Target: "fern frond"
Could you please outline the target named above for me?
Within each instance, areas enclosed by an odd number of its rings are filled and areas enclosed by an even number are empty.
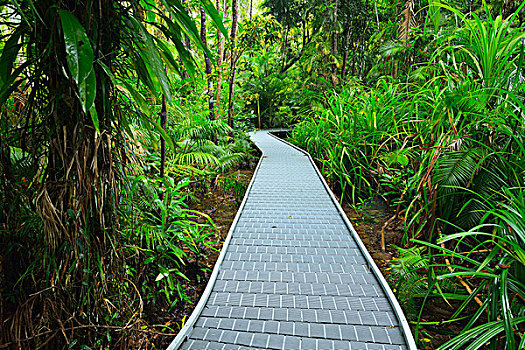
[[[222,173],[241,163],[246,157],[247,156],[243,153],[235,153],[231,154],[227,154],[220,158],[219,161],[219,169],[220,169]]]
[[[213,155],[208,153],[200,152],[192,152],[188,153],[180,153],[175,156],[174,160],[174,164],[185,165],[190,165],[211,166],[216,166],[219,164],[219,160]]]

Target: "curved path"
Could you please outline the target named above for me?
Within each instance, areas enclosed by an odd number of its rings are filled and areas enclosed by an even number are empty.
[[[184,327],[168,349],[286,349],[389,350],[416,349],[410,330],[395,298],[352,227],[307,154],[272,136],[265,131],[259,131],[251,138],[264,153],[243,202],[235,219],[204,295]]]

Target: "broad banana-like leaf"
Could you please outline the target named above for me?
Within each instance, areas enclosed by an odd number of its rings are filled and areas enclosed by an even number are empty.
[[[77,84],[78,85],[88,78],[93,68],[94,53],[84,29],[75,16],[70,12],[66,10],[60,10],[59,12],[61,20],[67,56],[68,67],[72,77]]]

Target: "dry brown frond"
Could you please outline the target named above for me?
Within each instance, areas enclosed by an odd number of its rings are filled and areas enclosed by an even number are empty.
[[[407,0],[404,5],[404,9],[401,14],[402,17],[402,21],[399,27],[398,36],[401,41],[402,41],[406,46],[410,35],[410,33],[416,25],[414,9],[414,5],[415,1],[413,0]]]

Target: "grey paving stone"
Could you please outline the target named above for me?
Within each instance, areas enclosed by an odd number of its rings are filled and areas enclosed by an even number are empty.
[[[300,345],[300,349],[303,350],[316,350],[317,348],[317,339],[311,338],[303,338]]]
[[[295,337],[291,336],[285,336],[283,349],[299,349],[300,347],[300,338]]]
[[[357,342],[350,342],[350,346],[351,350],[367,350],[368,345],[367,343]]]
[[[249,322],[251,321],[244,319],[236,319],[233,325],[233,329],[237,331],[246,331],[248,330]]]
[[[208,328],[194,327],[194,328],[191,334],[191,338],[196,339],[203,339],[205,335],[208,330]]]
[[[264,326],[265,322],[260,320],[252,320],[249,322],[248,331],[262,333],[263,331]]]
[[[341,340],[334,340],[334,350],[349,350],[350,348],[350,342]]]
[[[269,336],[268,334],[256,333],[253,338],[251,343],[250,346],[264,348],[266,348],[268,342]]]
[[[309,325],[306,323],[302,323],[298,322],[294,324],[294,335],[302,337],[308,337],[309,335]]]
[[[334,343],[332,340],[324,339],[319,339],[317,345],[317,349],[322,350],[334,350],[335,348]]]
[[[234,325],[235,320],[233,319],[227,318],[223,318],[222,320],[221,318],[218,327],[218,328],[230,330],[234,329],[233,325]],[[208,324],[207,327],[209,327]]]
[[[209,341],[214,342],[218,342],[222,335],[223,331],[218,329],[208,329],[203,339]]]
[[[380,343],[386,344],[390,343],[390,338],[385,327],[371,327],[371,329],[373,336],[375,342]],[[404,344],[404,340],[403,338],[403,342]]]
[[[310,325],[310,335],[311,337],[320,338],[324,338],[325,336],[325,326],[322,324],[313,323],[311,324]]]
[[[273,334],[271,334],[270,336],[269,334],[269,338],[267,347],[270,349],[281,349],[283,348],[284,342],[285,337],[281,335]]]
[[[252,338],[254,337],[254,334],[250,333],[240,332],[236,340],[236,343],[241,345],[250,346],[252,342]]]
[[[223,331],[220,341],[226,343],[235,343],[235,341],[237,337],[239,334],[240,333],[236,331],[232,331],[226,330],[224,331]]]
[[[209,344],[210,343],[205,341],[199,340],[188,340],[189,346],[185,348],[181,347],[181,349],[189,349],[193,350],[202,349],[206,349],[206,348]],[[184,347],[187,344],[183,344]]]
[[[367,326],[356,326],[355,329],[357,335],[358,341],[367,342],[373,342],[374,340],[371,330],[371,328]]]
[[[267,321],[264,323],[264,327],[263,331],[266,333],[276,333],[278,332],[279,322],[275,321]]]
[[[371,344],[367,344],[367,349],[370,350],[384,350],[384,348],[382,344],[377,344],[369,343]]]
[[[339,325],[331,324],[325,324],[326,339],[327,338],[332,339],[336,339],[338,340],[342,339],[341,334],[341,330]]]

